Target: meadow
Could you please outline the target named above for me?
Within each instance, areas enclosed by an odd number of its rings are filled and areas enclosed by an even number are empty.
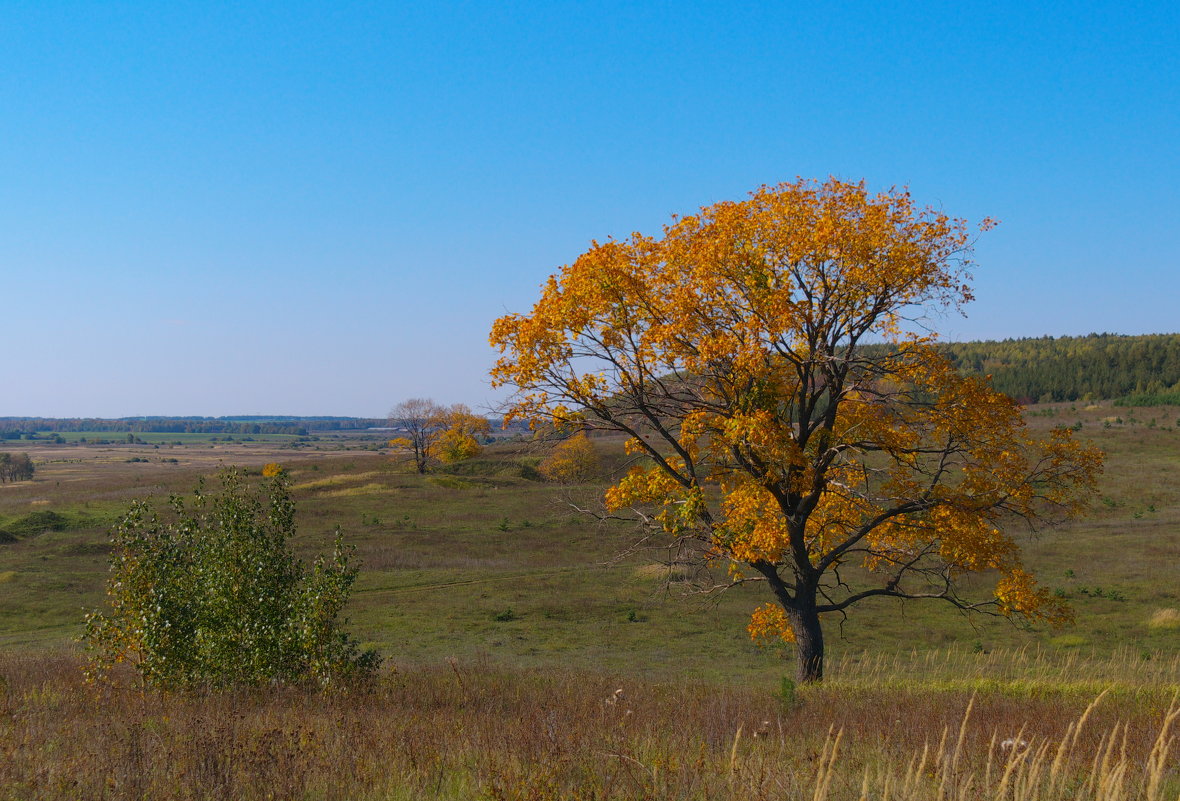
[[[95,446],[26,444],[38,467],[34,481],[0,486],[0,530],[15,533],[0,556],[0,798],[1136,798],[1177,798],[1180,793],[1170,712],[1180,687],[1180,489],[1180,409],[1063,404],[1032,407],[1032,427],[1075,426],[1109,454],[1100,494],[1086,518],[1023,540],[1028,563],[1048,586],[1072,600],[1078,623],[1066,629],[1019,628],[1002,619],[964,616],[934,604],[868,604],[827,625],[830,665],[822,687],[794,687],[792,656],[783,648],[756,648],[744,632],[749,612],[766,599],[749,586],[707,596],[688,594],[658,542],[638,548],[631,524],[598,522],[573,508],[592,506],[610,474],[624,465],[619,442],[597,440],[605,468],[602,480],[568,488],[535,480],[541,453],[528,442],[500,442],[478,459],[420,476],[392,454],[342,437],[293,449],[277,442]],[[363,566],[348,612],[351,630],[388,659],[374,684],[326,693],[299,688],[160,696],[124,680],[100,689],[82,684],[77,642],[83,611],[101,604],[108,549],[106,533],[132,498],[188,491],[221,463],[256,469],[275,460],[291,471],[303,553],[321,551],[338,526]]]

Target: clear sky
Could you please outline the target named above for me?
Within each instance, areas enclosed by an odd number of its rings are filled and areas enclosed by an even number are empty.
[[[478,406],[489,402],[487,332],[494,317],[530,307],[543,280],[596,239],[657,230],[670,216],[797,176],[866,179],[873,190],[908,184],[916,199],[973,221],[990,215],[1003,221],[977,245],[976,303],[942,327],[947,339],[1180,331],[1180,11],[1175,3],[467,2],[0,2],[0,415],[293,414],[384,415],[396,401],[417,395]]]

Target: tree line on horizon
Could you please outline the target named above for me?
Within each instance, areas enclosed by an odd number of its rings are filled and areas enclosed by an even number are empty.
[[[1122,399],[1125,406],[1180,405],[1180,333],[1139,335],[1093,333],[1083,336],[1051,336],[964,342],[943,342],[939,347],[962,374],[991,376],[993,388],[1024,404]],[[0,417],[0,439],[16,439],[33,432],[74,432],[85,431],[131,433],[269,434],[305,435],[314,432],[366,429],[388,425],[388,418],[366,418],[323,416],[279,416],[82,418]]]
[[[47,432],[62,433],[83,431],[129,433],[182,433],[246,435],[257,434],[278,434],[303,435],[314,432],[362,429],[385,425],[385,419],[342,417],[251,417],[229,418],[184,417],[87,418],[4,417],[0,419],[0,438],[11,439],[33,432]]]

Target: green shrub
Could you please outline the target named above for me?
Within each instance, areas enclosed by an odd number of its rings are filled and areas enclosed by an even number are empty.
[[[799,701],[796,684],[794,680],[784,675],[781,679],[780,687],[778,695],[779,699],[785,708],[790,709],[798,705]]]
[[[8,531],[19,537],[35,536],[48,531],[63,531],[69,527],[69,520],[64,516],[51,510],[39,510],[27,514],[11,523],[6,527]]]
[[[167,687],[294,682],[311,679],[323,684],[373,672],[380,661],[373,651],[361,653],[355,640],[338,629],[338,618],[357,575],[338,534],[332,556],[318,558],[310,571],[294,555],[288,543],[295,532],[293,505],[285,472],[264,479],[256,491],[247,486],[240,471],[229,469],[219,473],[220,489],[206,493],[200,485],[190,502],[176,495],[170,501],[172,513],[165,523],[145,502],[134,502],[112,535],[111,575],[107,584],[108,609],[88,614],[83,639],[91,655],[90,674],[101,677],[113,663],[130,661],[147,683]]]

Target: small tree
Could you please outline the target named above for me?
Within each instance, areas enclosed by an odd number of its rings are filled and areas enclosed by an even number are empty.
[[[416,469],[420,473],[425,473],[427,468],[431,439],[438,426],[437,419],[445,410],[433,400],[422,398],[412,398],[398,404],[391,409],[389,416],[390,426],[405,432],[405,436],[392,439],[389,444],[394,447],[405,448],[411,452]]]
[[[598,455],[593,444],[583,431],[578,433],[559,443],[551,454],[539,465],[538,470],[546,480],[563,483],[573,483],[586,480],[593,476],[598,466]]]
[[[438,415],[436,419],[437,426],[429,447],[429,454],[443,463],[452,463],[476,457],[481,453],[483,448],[480,439],[490,434],[490,424],[487,418],[476,415],[464,404],[455,404]]]
[[[220,473],[220,490],[207,494],[200,486],[190,502],[173,495],[170,519],[164,522],[145,502],[135,501],[111,536],[115,548],[107,587],[108,609],[88,614],[83,639],[91,653],[91,675],[100,675],[114,663],[131,662],[146,682],[162,686],[219,685],[312,679],[325,684],[338,678],[371,673],[380,661],[373,651],[360,652],[355,640],[340,630],[338,620],[357,574],[338,534],[332,556],[318,558],[310,572],[293,554],[288,543],[294,534],[294,507],[283,470],[265,479],[257,492],[248,487],[239,471],[231,468]]]
[[[402,402],[391,410],[389,420],[391,426],[404,431],[406,436],[390,439],[390,446],[407,449],[412,455],[415,466],[419,473],[425,473],[431,459],[446,463],[450,463],[475,457],[483,450],[479,438],[490,434],[490,424],[486,418],[476,415],[465,404],[455,404],[449,407],[442,406],[430,399],[415,398]]]

